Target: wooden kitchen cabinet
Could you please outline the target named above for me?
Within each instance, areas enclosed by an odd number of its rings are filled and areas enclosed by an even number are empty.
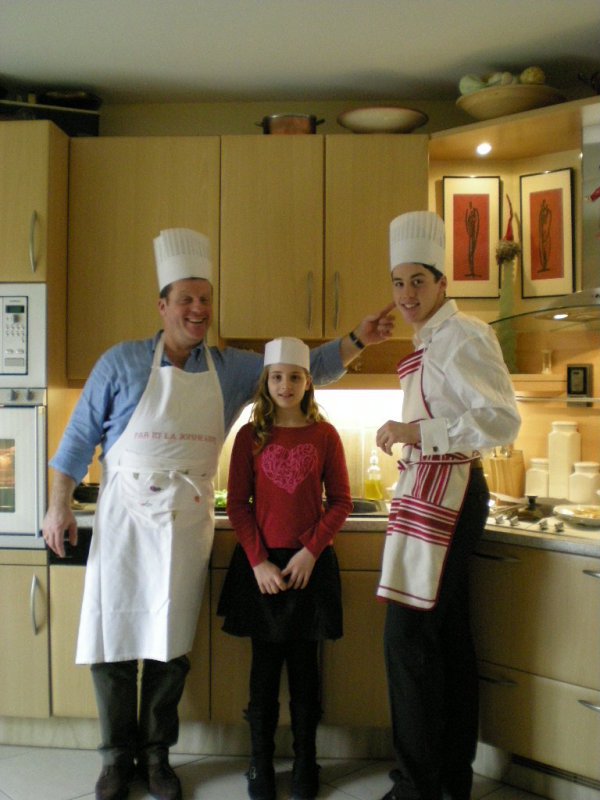
[[[597,622],[600,593],[600,559],[546,550],[487,542],[481,542],[477,549],[472,578],[472,619],[480,670],[480,739],[490,744],[531,759],[595,779],[600,779],[600,766],[597,757],[600,747],[600,713],[593,707],[600,708],[600,632]]]
[[[49,654],[48,575],[44,552],[2,550],[0,554],[0,629],[1,633],[0,652],[0,716],[31,718],[46,718],[50,715],[48,658]]]
[[[97,718],[97,712],[92,680],[89,665],[75,665],[75,654],[85,573],[85,566],[50,566],[51,662],[52,715],[59,717]],[[209,608],[207,587],[201,610],[193,649],[189,656],[191,664],[179,710],[181,720],[207,721],[209,713]]]
[[[157,309],[158,290],[152,240],[166,227],[188,227],[204,233],[210,239],[213,267],[215,327],[218,304],[219,243],[219,137],[131,137],[79,138],[71,140],[69,186],[68,305],[68,377],[85,380],[99,355],[118,341],[150,337],[162,326]],[[208,338],[217,340],[215,331]]]
[[[284,334],[311,339],[343,335],[368,312],[378,310],[390,302],[388,229],[391,219],[404,211],[427,208],[427,136],[311,136],[291,137],[222,137],[221,251],[221,284],[220,333],[226,339],[263,339]]]
[[[344,615],[344,635],[340,640],[324,642],[321,653],[323,724],[365,727],[387,727],[389,723],[386,680],[383,658],[383,631],[385,605],[376,601],[375,592],[379,576],[379,564],[384,534],[344,532],[337,534],[334,545],[340,566]],[[249,638],[235,637],[221,631],[223,619],[216,615],[216,608],[235,541],[234,531],[220,531],[216,534],[211,574],[211,721],[238,725],[242,720],[242,711],[247,707],[251,657],[251,647]],[[285,670],[280,683],[280,724],[289,724],[289,695]],[[361,703],[349,702],[349,698],[360,697]]]
[[[53,124],[45,120],[31,121],[12,121],[0,122],[0,197],[2,208],[0,216],[0,280],[8,282],[43,282],[53,280],[56,271],[62,272],[64,281],[67,233],[68,137]],[[64,286],[61,293],[64,299]]]

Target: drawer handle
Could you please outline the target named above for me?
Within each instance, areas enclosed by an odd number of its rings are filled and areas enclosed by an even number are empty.
[[[585,707],[593,711],[600,713],[600,706],[598,705],[593,704],[587,701],[579,699],[578,702]]]
[[[313,277],[313,272],[309,270],[307,278],[307,327],[310,332],[312,322],[312,297]]]
[[[502,556],[478,552],[474,552],[474,556],[486,560],[490,560],[499,562],[512,563],[519,563],[520,559],[516,557],[510,556]]]
[[[339,319],[339,271],[336,271],[334,275],[334,330],[337,331]]]
[[[35,227],[37,219],[37,215],[35,209],[32,213],[30,220],[29,239],[29,260],[32,273],[36,273],[36,267],[34,243],[35,233]]]
[[[518,682],[505,678],[494,678],[487,676],[483,675],[479,675],[478,678],[480,681],[488,683],[494,685],[510,687],[518,687]]]
[[[34,636],[38,635],[39,630],[36,623],[35,606],[36,588],[37,590],[38,581],[37,577],[34,573],[32,579],[30,591],[30,601],[29,605],[30,609],[30,617]]]
[[[587,575],[594,578],[600,578],[600,572],[591,570],[583,570],[583,574]]]

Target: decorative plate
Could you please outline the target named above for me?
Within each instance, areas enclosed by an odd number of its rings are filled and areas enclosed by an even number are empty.
[[[456,101],[457,106],[476,119],[483,120],[525,111],[565,101],[566,98],[555,89],[544,84],[510,84],[512,85],[486,87],[461,96]]]
[[[407,133],[424,124],[428,121],[428,116],[419,110],[403,107],[385,106],[387,107],[365,107],[348,110],[340,114],[337,118],[338,123],[344,127],[356,133]]]
[[[600,527],[600,505],[560,505],[553,508],[554,513],[562,519],[575,524],[579,524],[592,527]]]

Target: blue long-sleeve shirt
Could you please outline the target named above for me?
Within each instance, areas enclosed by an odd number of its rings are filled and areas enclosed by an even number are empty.
[[[125,429],[146,387],[159,334],[153,338],[119,343],[105,352],[95,364],[76,404],[56,452],[49,462],[52,468],[70,476],[78,483],[86,473],[97,445],[101,445],[101,460]],[[209,347],[223,395],[225,432],[227,433],[244,406],[251,398],[263,365],[263,355],[230,347],[221,350]],[[339,339],[327,343],[311,351],[311,373],[316,384],[323,384],[339,378],[345,370],[340,359]],[[188,372],[202,372],[207,370],[203,343],[192,350],[184,368]],[[171,362],[163,355],[161,366],[170,366]]]

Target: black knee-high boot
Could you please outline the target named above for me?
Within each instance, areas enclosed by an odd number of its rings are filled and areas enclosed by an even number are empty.
[[[316,762],[316,731],[321,715],[321,709],[317,706],[290,702],[290,710],[293,739],[293,745],[295,756],[293,767],[291,785],[291,800],[313,800],[319,792],[319,767]]]
[[[273,765],[274,747],[274,737],[278,722],[279,710],[279,703],[275,703],[266,708],[250,703],[246,712],[246,717],[250,725],[251,747],[251,756],[249,768],[247,773],[248,785],[248,793],[252,800],[276,800],[275,774]]]

